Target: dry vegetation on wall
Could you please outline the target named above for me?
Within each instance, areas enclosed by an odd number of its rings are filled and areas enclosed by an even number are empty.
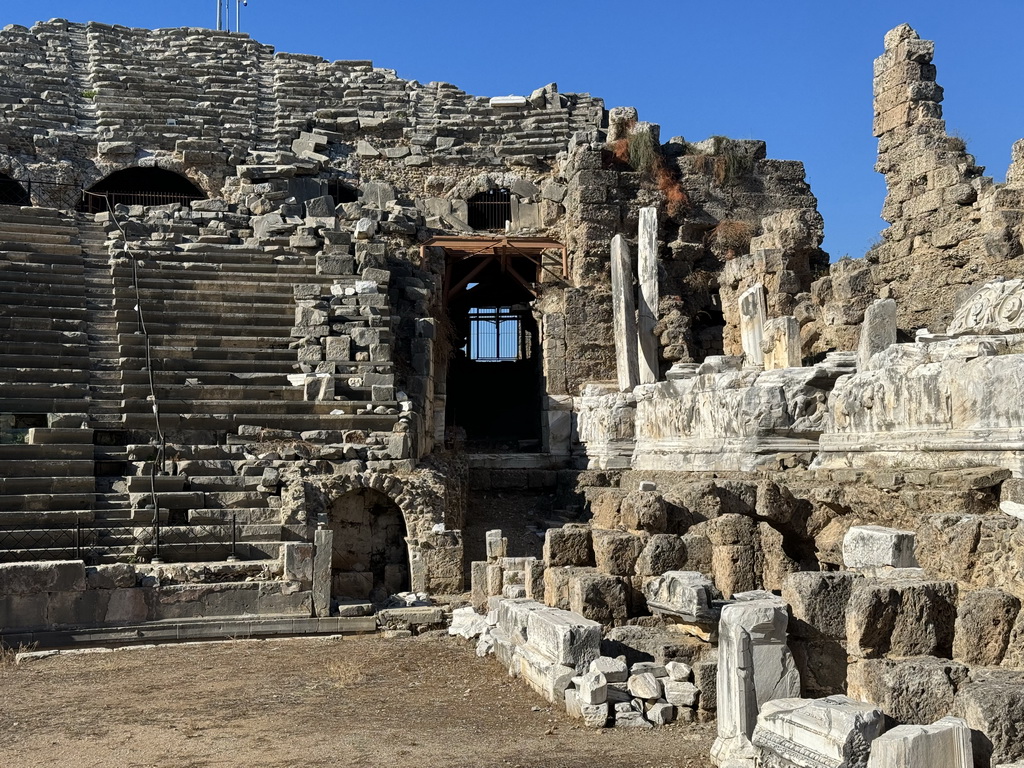
[[[719,222],[706,236],[706,241],[709,246],[721,251],[725,259],[732,259],[749,251],[750,242],[755,233],[753,225],[743,221],[725,219]]]
[[[630,166],[642,176],[644,180],[654,184],[665,197],[667,214],[673,218],[681,216],[690,209],[690,201],[679,180],[678,171],[666,164],[659,147],[655,142],[651,134],[645,131],[634,132],[631,125],[628,136],[611,142],[608,147],[616,161],[621,164]]]

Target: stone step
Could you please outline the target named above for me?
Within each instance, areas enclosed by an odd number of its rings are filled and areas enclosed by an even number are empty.
[[[295,301],[290,284],[280,284],[282,288],[268,291],[265,284],[233,282],[229,285],[221,284],[215,287],[203,287],[204,281],[196,281],[181,287],[169,286],[162,288],[142,287],[139,294],[143,303],[144,311],[151,311],[156,307],[165,306],[170,303],[192,303],[209,304],[214,302],[233,306],[265,307],[286,306],[294,312]],[[115,286],[113,296],[121,309],[120,303],[125,300],[131,300],[133,308],[136,301],[136,293],[134,287],[126,286]]]
[[[30,329],[10,329],[0,328],[0,342],[15,343],[50,344],[54,343],[62,345],[71,344],[88,344],[88,339],[86,333],[81,331],[40,330]]]
[[[243,392],[243,396],[237,399],[217,399],[203,400],[171,399],[159,398],[159,403],[161,418],[170,417],[177,414],[187,418],[188,416],[228,414],[241,408],[268,416],[293,414],[304,415],[320,414],[327,415],[336,410],[349,414],[364,407],[369,403],[354,401],[259,400],[245,396]],[[121,411],[127,416],[133,414],[152,414],[151,404],[143,399],[125,399],[121,405]],[[373,406],[397,407],[397,402],[375,402]]]
[[[59,369],[40,367],[0,367],[0,380],[12,383],[16,382],[35,383],[43,382],[56,384],[61,383],[87,383],[89,379],[89,372],[84,368],[70,369],[72,368]],[[0,363],[8,362],[0,358]]]
[[[0,476],[6,479],[41,477],[75,477],[92,476],[94,465],[90,451],[88,460],[47,458],[43,459],[21,458],[0,458]]]
[[[46,252],[39,252],[23,249],[6,247],[0,243],[0,258],[8,263],[27,264],[53,264],[80,265],[82,261],[80,251],[73,254],[66,254]]]
[[[32,522],[38,518],[41,513],[62,511],[67,512],[79,512],[92,509],[94,502],[95,494],[91,493],[40,494],[30,493],[12,495],[0,495],[0,520],[5,521],[0,524],[6,524],[14,522],[12,517],[8,517],[7,513],[19,512],[23,513],[26,522]]]
[[[28,431],[27,440],[30,445],[44,445],[53,444],[60,445],[85,444],[92,445],[94,440],[93,430],[89,429],[57,428],[32,428]]]
[[[26,317],[18,315],[10,315],[5,317],[0,317],[0,329],[24,331],[50,331],[63,333],[68,332],[86,332],[88,325],[87,321],[76,319],[67,319],[47,317]]]
[[[161,420],[164,431],[237,433],[238,426],[247,425],[298,432],[317,430],[345,430],[390,431],[398,419],[398,414],[271,414],[238,412],[222,414],[163,414]],[[128,429],[151,430],[153,426],[153,413],[127,413],[119,426]]]
[[[3,403],[3,410],[9,413],[32,414],[83,413],[87,410],[87,401],[81,398],[68,400],[31,398],[10,398]]]
[[[221,385],[201,385],[195,386],[182,384],[174,387],[159,384],[156,388],[156,395],[159,402],[174,400],[190,402],[206,400],[232,401],[237,400],[266,401],[303,401],[303,389],[289,384],[277,387],[250,385],[227,386]],[[143,384],[123,386],[123,390],[118,396],[119,400],[144,400],[150,393],[149,385]]]
[[[253,334],[232,336],[224,334],[211,335],[189,334],[157,334],[151,331],[149,337],[151,348],[165,347],[180,348],[184,347],[227,350],[251,348],[260,349],[277,348],[287,350],[294,356],[294,350],[288,350],[288,345],[295,340],[289,336],[271,335],[262,336]],[[122,334],[117,335],[117,343],[122,348],[142,345],[143,337],[136,334]]]
[[[257,346],[250,349],[240,348],[197,347],[193,348],[185,346],[179,347],[150,344],[150,353],[154,361],[187,360],[204,361],[202,360],[248,362],[252,361],[275,362],[287,364],[296,362],[295,351],[288,349],[265,349]],[[119,346],[118,353],[122,358],[145,358],[146,350],[145,344],[141,342],[136,344]],[[5,343],[0,342],[0,354],[2,354]]]
[[[0,340],[0,355],[25,358],[48,357],[52,362],[59,358],[61,361],[76,360],[76,367],[80,364],[88,365],[88,346],[86,338],[79,341],[71,341],[62,343],[26,342]],[[4,362],[8,365],[19,365],[15,361],[9,359]]]
[[[95,492],[95,482],[90,470],[87,476],[62,477],[56,476],[42,475],[35,477],[0,477],[0,495],[41,494],[70,494],[87,493],[91,494]]]
[[[0,230],[0,254],[17,253],[27,253],[54,256],[71,256],[80,257],[82,252],[81,246],[77,243],[73,244],[50,243],[44,242],[21,242],[4,239],[4,233]]]
[[[241,317],[250,316],[268,318],[275,318],[276,322],[290,322],[294,317],[295,308],[293,304],[260,302],[238,298],[234,301],[210,301],[198,293],[194,299],[158,299],[143,297],[143,312],[148,319],[158,319],[161,315],[168,317],[210,316],[214,317],[237,314]],[[117,297],[112,304],[112,309],[117,312],[128,311],[135,313],[136,299],[126,297]]]

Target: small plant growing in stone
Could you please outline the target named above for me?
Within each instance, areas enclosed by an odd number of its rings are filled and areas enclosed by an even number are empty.
[[[754,233],[754,228],[748,223],[743,221],[723,219],[710,232],[707,237],[707,243],[716,250],[720,251],[725,259],[731,259],[748,251],[751,239]]]
[[[93,90],[86,90],[81,93],[83,98],[91,100],[97,95],[97,91]]]

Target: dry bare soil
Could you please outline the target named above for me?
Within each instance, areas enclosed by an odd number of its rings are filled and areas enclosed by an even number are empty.
[[[652,731],[584,729],[531,691],[523,681],[509,679],[494,658],[477,659],[470,644],[439,632],[414,638],[386,639],[378,635],[175,645],[98,654],[60,656],[14,665],[8,653],[0,664],[0,765],[4,768],[149,768],[409,766],[420,768],[507,766],[555,768],[707,768],[712,726],[674,725]]]

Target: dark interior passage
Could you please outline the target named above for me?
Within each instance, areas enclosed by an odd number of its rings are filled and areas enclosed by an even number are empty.
[[[26,206],[31,205],[30,194],[24,185],[5,174],[0,173],[0,205]]]
[[[383,494],[370,488],[347,493],[335,501],[329,515],[329,527],[333,533],[332,574],[332,596],[336,598],[361,599],[382,602],[390,595],[410,589],[410,579],[406,530],[402,513],[396,504]]]
[[[530,259],[494,256],[487,259],[466,259],[452,264],[449,279],[448,314],[455,336],[453,356],[448,365],[446,410],[446,425],[465,432],[467,449],[473,452],[540,450],[542,390],[540,342],[537,325],[529,305],[534,297],[529,287],[536,279],[537,266]]]
[[[144,168],[136,167],[114,172],[98,182],[87,190],[90,194],[85,194],[80,207],[84,212],[94,213],[106,210],[107,204],[101,195],[105,195],[112,205],[120,204],[153,206],[176,203],[187,204],[191,201],[205,197],[201,190],[188,179],[180,174],[160,168]]]

